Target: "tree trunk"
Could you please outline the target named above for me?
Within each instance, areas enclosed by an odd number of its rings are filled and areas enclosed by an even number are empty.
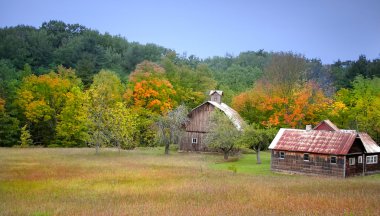
[[[225,151],[224,154],[224,160],[228,160],[229,152]]]
[[[98,155],[99,147],[99,143],[97,141],[96,146],[96,155]]]
[[[119,154],[120,154],[121,149],[120,144],[119,140],[118,142],[117,140],[117,146]]]
[[[169,148],[170,142],[166,142],[165,145],[165,154],[168,155],[169,153]]]
[[[257,156],[257,164],[261,164],[260,151],[260,146],[259,146],[256,152]]]

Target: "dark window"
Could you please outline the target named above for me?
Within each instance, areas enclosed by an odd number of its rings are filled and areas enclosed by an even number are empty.
[[[192,143],[195,144],[197,143],[197,138],[192,138]]]
[[[309,154],[305,153],[303,156],[304,161],[309,161]]]
[[[285,157],[285,152],[279,152],[279,157],[280,159],[284,159]]]
[[[337,157],[335,156],[331,156],[330,159],[330,163],[332,164],[336,164],[337,162]]]

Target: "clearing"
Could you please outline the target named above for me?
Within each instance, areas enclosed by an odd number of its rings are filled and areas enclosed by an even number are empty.
[[[221,163],[222,155],[171,152],[170,156],[164,156],[162,148],[132,150],[119,153],[113,149],[102,149],[99,155],[95,155],[95,150],[86,148],[77,149],[61,148],[54,149],[44,148],[21,149],[17,148],[0,148],[0,215],[380,215],[379,201],[380,197],[380,175],[342,179],[280,174],[270,172],[268,152],[262,152],[263,165],[255,165],[255,154],[242,155],[241,159],[235,162]]]

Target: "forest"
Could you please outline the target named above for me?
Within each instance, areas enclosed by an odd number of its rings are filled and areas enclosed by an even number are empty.
[[[194,55],[178,54],[173,50],[154,44],[143,44],[132,42],[121,36],[102,33],[78,24],[67,24],[61,21],[44,22],[39,28],[23,25],[0,28],[0,146],[6,147],[17,146],[34,146],[55,147],[116,146],[123,149],[130,149],[140,146],[160,146],[160,122],[178,108],[190,110],[208,99],[208,90],[219,89],[224,91],[223,101],[233,107],[250,124],[261,130],[276,129],[283,127],[302,128],[309,124],[314,125],[324,119],[329,119],[342,129],[352,129],[369,133],[378,144],[380,140],[380,59],[369,60],[363,55],[358,56],[358,60],[338,61],[332,64],[324,64],[318,59],[309,59],[302,55],[294,52],[248,51],[235,56],[229,54],[201,59]]]

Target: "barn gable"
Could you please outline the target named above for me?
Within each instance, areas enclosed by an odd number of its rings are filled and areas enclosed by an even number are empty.
[[[188,114],[189,122],[185,126],[186,131],[180,142],[180,151],[208,151],[207,147],[203,141],[205,136],[209,129],[209,123],[212,112],[217,109],[224,113],[231,121],[238,130],[242,130],[245,124],[244,120],[240,116],[237,112],[226,104],[222,102],[223,92],[218,90],[211,90],[209,96],[210,94],[210,100],[205,102],[200,105],[196,107]]]

